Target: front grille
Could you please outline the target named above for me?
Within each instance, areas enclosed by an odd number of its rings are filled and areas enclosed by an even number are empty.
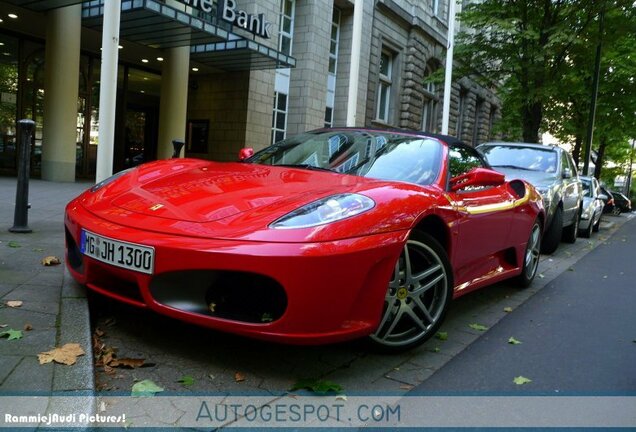
[[[208,316],[243,322],[256,323],[267,323],[279,319],[284,313],[287,307],[287,296],[282,286],[273,279],[263,275],[248,272],[226,271],[213,271],[197,270],[165,273],[155,276],[152,280],[150,286],[151,294],[157,302],[177,309]]]

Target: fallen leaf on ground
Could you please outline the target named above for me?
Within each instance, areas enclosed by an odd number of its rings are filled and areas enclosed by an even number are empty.
[[[411,390],[415,387],[413,385],[405,384],[401,384],[399,388],[403,390]]]
[[[480,324],[474,323],[471,324],[469,324],[469,327],[475,330],[481,331],[485,331],[489,328],[485,326]]]
[[[100,329],[101,328],[97,328],[99,327],[95,328],[94,334],[98,337],[101,337],[106,333]]]
[[[513,308],[511,307],[507,307],[503,309],[503,311],[509,313],[513,311]]]
[[[236,372],[234,376],[235,382],[240,382],[245,381],[246,378],[244,374],[240,372]]]
[[[9,324],[0,324],[0,328],[6,328],[8,325]]]
[[[43,266],[52,266],[61,264],[61,262],[59,258],[54,256],[48,256],[44,258],[43,258],[41,262]]]
[[[308,390],[315,393],[322,394],[330,392],[342,393],[343,389],[339,384],[329,381],[318,380],[312,379],[299,380],[299,381],[292,386],[291,391],[300,390]]]
[[[4,337],[7,336],[7,340],[17,340],[22,338],[23,336],[21,331],[19,330],[15,330],[10,328],[6,331],[0,333],[0,337]]]
[[[184,386],[189,386],[193,385],[195,381],[193,377],[188,375],[184,375],[178,380],[176,381],[182,384]]]
[[[31,324],[27,323],[24,326],[24,331],[29,331],[33,330],[33,328]]]
[[[522,342],[518,340],[513,337],[510,337],[508,341],[509,344],[518,345],[516,344],[521,344]]]
[[[152,396],[159,392],[163,392],[165,390],[161,387],[160,387],[152,381],[147,379],[136,383],[132,386],[131,396]]]
[[[444,341],[448,339],[448,333],[446,332],[437,332],[435,336],[438,340],[440,340]]]
[[[24,304],[23,303],[22,301],[15,300],[13,301],[7,301],[5,302],[6,306],[14,308],[20,307]]]
[[[518,376],[514,378],[513,381],[516,385],[521,385],[526,384],[532,382],[532,380],[522,376]]]
[[[436,353],[440,352],[440,348],[438,347],[434,347],[431,351],[435,353]]]
[[[62,347],[38,354],[38,360],[41,365],[52,362],[68,365],[72,365],[76,363],[77,357],[86,354],[79,344],[75,343],[67,343]]]
[[[118,359],[116,358],[112,358],[112,353],[108,362],[104,362],[105,365],[112,367],[116,367],[137,368],[144,366],[145,359],[127,358]]]
[[[33,248],[32,250],[35,252],[42,252],[45,250],[42,248]]]
[[[15,248],[20,248],[21,246],[20,244],[14,241],[9,241],[8,243],[8,247]]]
[[[342,394],[335,396],[335,400],[338,400],[347,401],[347,396],[343,394]]]

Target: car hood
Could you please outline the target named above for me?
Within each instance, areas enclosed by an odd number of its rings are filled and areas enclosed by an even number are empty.
[[[171,173],[161,170],[150,173],[138,173],[136,185],[112,199],[111,204],[122,209],[155,217],[201,223],[217,221],[237,214],[275,205],[278,207],[297,206],[331,194],[347,191],[357,186],[372,181],[359,177],[349,176],[328,172],[241,163],[220,163],[208,162],[203,164],[180,168]]]
[[[494,169],[506,175],[506,180],[522,179],[527,181],[536,187],[548,187],[552,185],[556,182],[557,178],[554,173],[548,173],[540,171],[534,171],[510,168],[495,167]]]
[[[101,220],[112,230],[116,226],[140,229],[168,234],[195,236],[204,238],[233,239],[252,241],[324,241],[356,237],[376,233],[410,229],[411,225],[421,214],[448,203],[438,186],[420,186],[408,183],[379,180],[330,172],[243,163],[219,163],[189,159],[179,159],[145,164],[97,190],[87,191],[66,207],[70,212],[78,204],[97,217],[93,222]],[[358,193],[366,195],[376,203],[373,210],[339,222],[307,228],[274,230],[269,227],[272,222],[308,203],[329,196],[343,193]]]

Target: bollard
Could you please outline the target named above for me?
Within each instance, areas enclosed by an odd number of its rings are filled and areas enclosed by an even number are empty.
[[[33,133],[35,122],[29,119],[23,119],[18,121],[19,150],[18,157],[18,172],[16,198],[14,218],[14,226],[8,230],[11,232],[18,233],[29,233],[33,231],[28,227],[28,203],[31,147]]]
[[[172,158],[179,158],[180,156],[181,149],[182,149],[185,143],[183,140],[175,139],[176,140],[172,140],[174,151]]]

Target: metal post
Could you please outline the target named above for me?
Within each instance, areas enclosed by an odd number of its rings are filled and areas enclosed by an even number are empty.
[[[8,230],[15,233],[29,233],[33,231],[28,226],[28,192],[30,169],[30,165],[31,145],[35,122],[29,119],[23,119],[18,121],[19,148],[18,172],[14,220],[14,226]]]
[[[97,151],[96,174],[96,184],[109,177],[113,174],[114,136],[116,105],[118,58],[121,0],[106,0],[104,6],[102,38],[102,59],[100,76],[99,117],[99,141]]]
[[[172,143],[174,150],[172,157],[173,158],[179,158],[182,149],[185,144],[186,143],[182,140],[178,139],[174,139],[173,141],[172,139]]]
[[[452,74],[453,66],[454,44],[455,22],[456,8],[454,0],[450,0],[449,5],[448,32],[447,40],[448,39],[446,58],[444,92],[443,102],[442,125],[442,134],[447,135],[449,128],[450,107],[450,103],[452,87]]]
[[[363,0],[355,0],[354,5],[353,20],[352,37],[351,60],[349,74],[347,111],[346,122],[346,126],[353,127],[357,125],[357,107],[358,97],[359,75],[363,17],[364,13],[364,4]]]
[[[583,175],[590,175],[589,170],[594,127],[596,109],[599,84],[601,58],[602,52],[602,43],[604,28],[604,10],[601,10],[599,17],[599,33],[596,51],[595,66],[592,87],[591,103],[588,120],[587,130],[584,148],[584,154]]]

